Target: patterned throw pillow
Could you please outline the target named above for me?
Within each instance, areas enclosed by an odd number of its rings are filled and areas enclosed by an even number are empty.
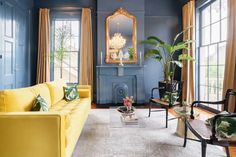
[[[65,96],[64,96],[66,101],[71,101],[76,99],[79,98],[79,93],[78,92],[77,85],[73,86],[71,86],[63,87]]]
[[[179,97],[177,92],[165,92],[165,93],[161,99],[163,101],[168,102],[172,104],[174,104],[177,100]]]
[[[216,135],[220,138],[234,139],[235,141],[236,137],[236,117],[220,117],[222,118],[218,118],[216,122]],[[213,121],[215,117],[215,116],[206,120],[206,124],[211,126],[213,125]],[[228,112],[224,111],[220,113],[218,114],[229,114]]]
[[[32,111],[48,111],[49,109],[48,110],[48,105],[44,99],[39,95],[36,97],[36,101],[35,99],[32,109]]]

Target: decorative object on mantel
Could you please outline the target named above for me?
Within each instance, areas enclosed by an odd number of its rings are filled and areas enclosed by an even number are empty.
[[[116,63],[120,65],[121,66],[123,66],[123,63],[127,63],[134,64],[137,62],[136,47],[136,18],[135,16],[128,13],[125,9],[121,8],[120,8],[111,15],[106,18],[106,63],[110,63],[112,64]]]
[[[141,43],[147,45],[152,46],[152,47],[146,50],[145,53],[145,59],[150,58],[152,58],[162,63],[164,75],[164,80],[159,82],[159,88],[161,88],[160,95],[161,99],[164,95],[166,91],[171,92],[172,92],[172,89],[176,89],[175,85],[176,86],[180,86],[179,85],[174,79],[173,81],[176,67],[177,66],[181,68],[182,66],[182,61],[187,60],[194,61],[194,60],[190,55],[186,54],[180,54],[177,61],[174,59],[174,55],[179,51],[186,49],[188,49],[190,45],[193,41],[189,40],[183,41],[177,43],[178,38],[185,32],[190,30],[193,27],[189,27],[176,35],[174,39],[172,44],[167,43],[163,41],[157,37],[153,36],[148,37],[147,39],[142,41]]]
[[[103,65],[103,55],[101,50],[100,59],[100,65]]]

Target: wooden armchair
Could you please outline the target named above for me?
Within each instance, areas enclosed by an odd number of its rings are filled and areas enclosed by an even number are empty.
[[[226,148],[227,157],[230,157],[229,150],[229,145],[236,145],[236,141],[223,140],[219,140],[216,136],[216,127],[215,129],[216,123],[218,118],[225,117],[236,117],[236,113],[233,113],[216,115],[214,119],[213,118],[213,123],[212,127],[205,124],[205,121],[194,119],[194,107],[197,107],[197,105],[202,103],[209,104],[223,104],[224,106],[224,110],[227,111],[228,111],[228,104],[230,96],[236,96],[236,91],[235,93],[232,89],[228,89],[230,90],[227,90],[224,100],[215,102],[199,101],[194,101],[191,106],[191,114],[190,119],[185,121],[185,127],[184,142],[183,147],[186,147],[187,139],[187,130],[190,129],[190,131],[200,140],[191,139],[189,140],[193,140],[201,142],[202,150],[202,157],[206,157],[206,150],[207,144],[209,144],[221,146]]]
[[[166,128],[168,128],[168,120],[176,119],[177,118],[168,119],[168,109],[174,106],[182,104],[182,92],[183,82],[181,81],[176,81],[176,82],[172,84],[170,88],[171,88],[169,92],[175,92],[177,93],[179,97],[178,101],[177,101],[173,103],[169,102],[164,102],[166,101],[161,100],[161,96],[160,92],[166,91],[167,89],[167,87],[156,87],[151,90],[151,98],[149,100],[149,112],[148,117],[152,116],[151,115],[151,112],[154,112],[165,111],[166,115]],[[159,92],[160,98],[154,98],[154,91],[157,91],[155,90],[159,90]],[[152,106],[154,105],[158,108],[160,108],[157,110],[152,110]]]

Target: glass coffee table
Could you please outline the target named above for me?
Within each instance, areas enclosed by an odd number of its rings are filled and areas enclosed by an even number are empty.
[[[110,127],[112,128],[116,128],[129,127],[144,128],[145,126],[145,121],[144,123],[145,116],[142,116],[139,110],[140,109],[135,109],[134,114],[136,115],[132,115],[135,120],[134,120],[131,122],[125,122],[124,117],[121,113],[117,111],[118,106],[116,107],[111,107],[109,108],[110,120]],[[128,116],[127,118],[129,118]]]

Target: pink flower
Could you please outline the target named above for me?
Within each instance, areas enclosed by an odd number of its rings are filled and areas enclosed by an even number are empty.
[[[132,105],[133,102],[134,104],[133,97],[133,96],[128,97],[127,95],[124,99],[123,97],[123,100],[124,106],[129,107],[133,106]]]

